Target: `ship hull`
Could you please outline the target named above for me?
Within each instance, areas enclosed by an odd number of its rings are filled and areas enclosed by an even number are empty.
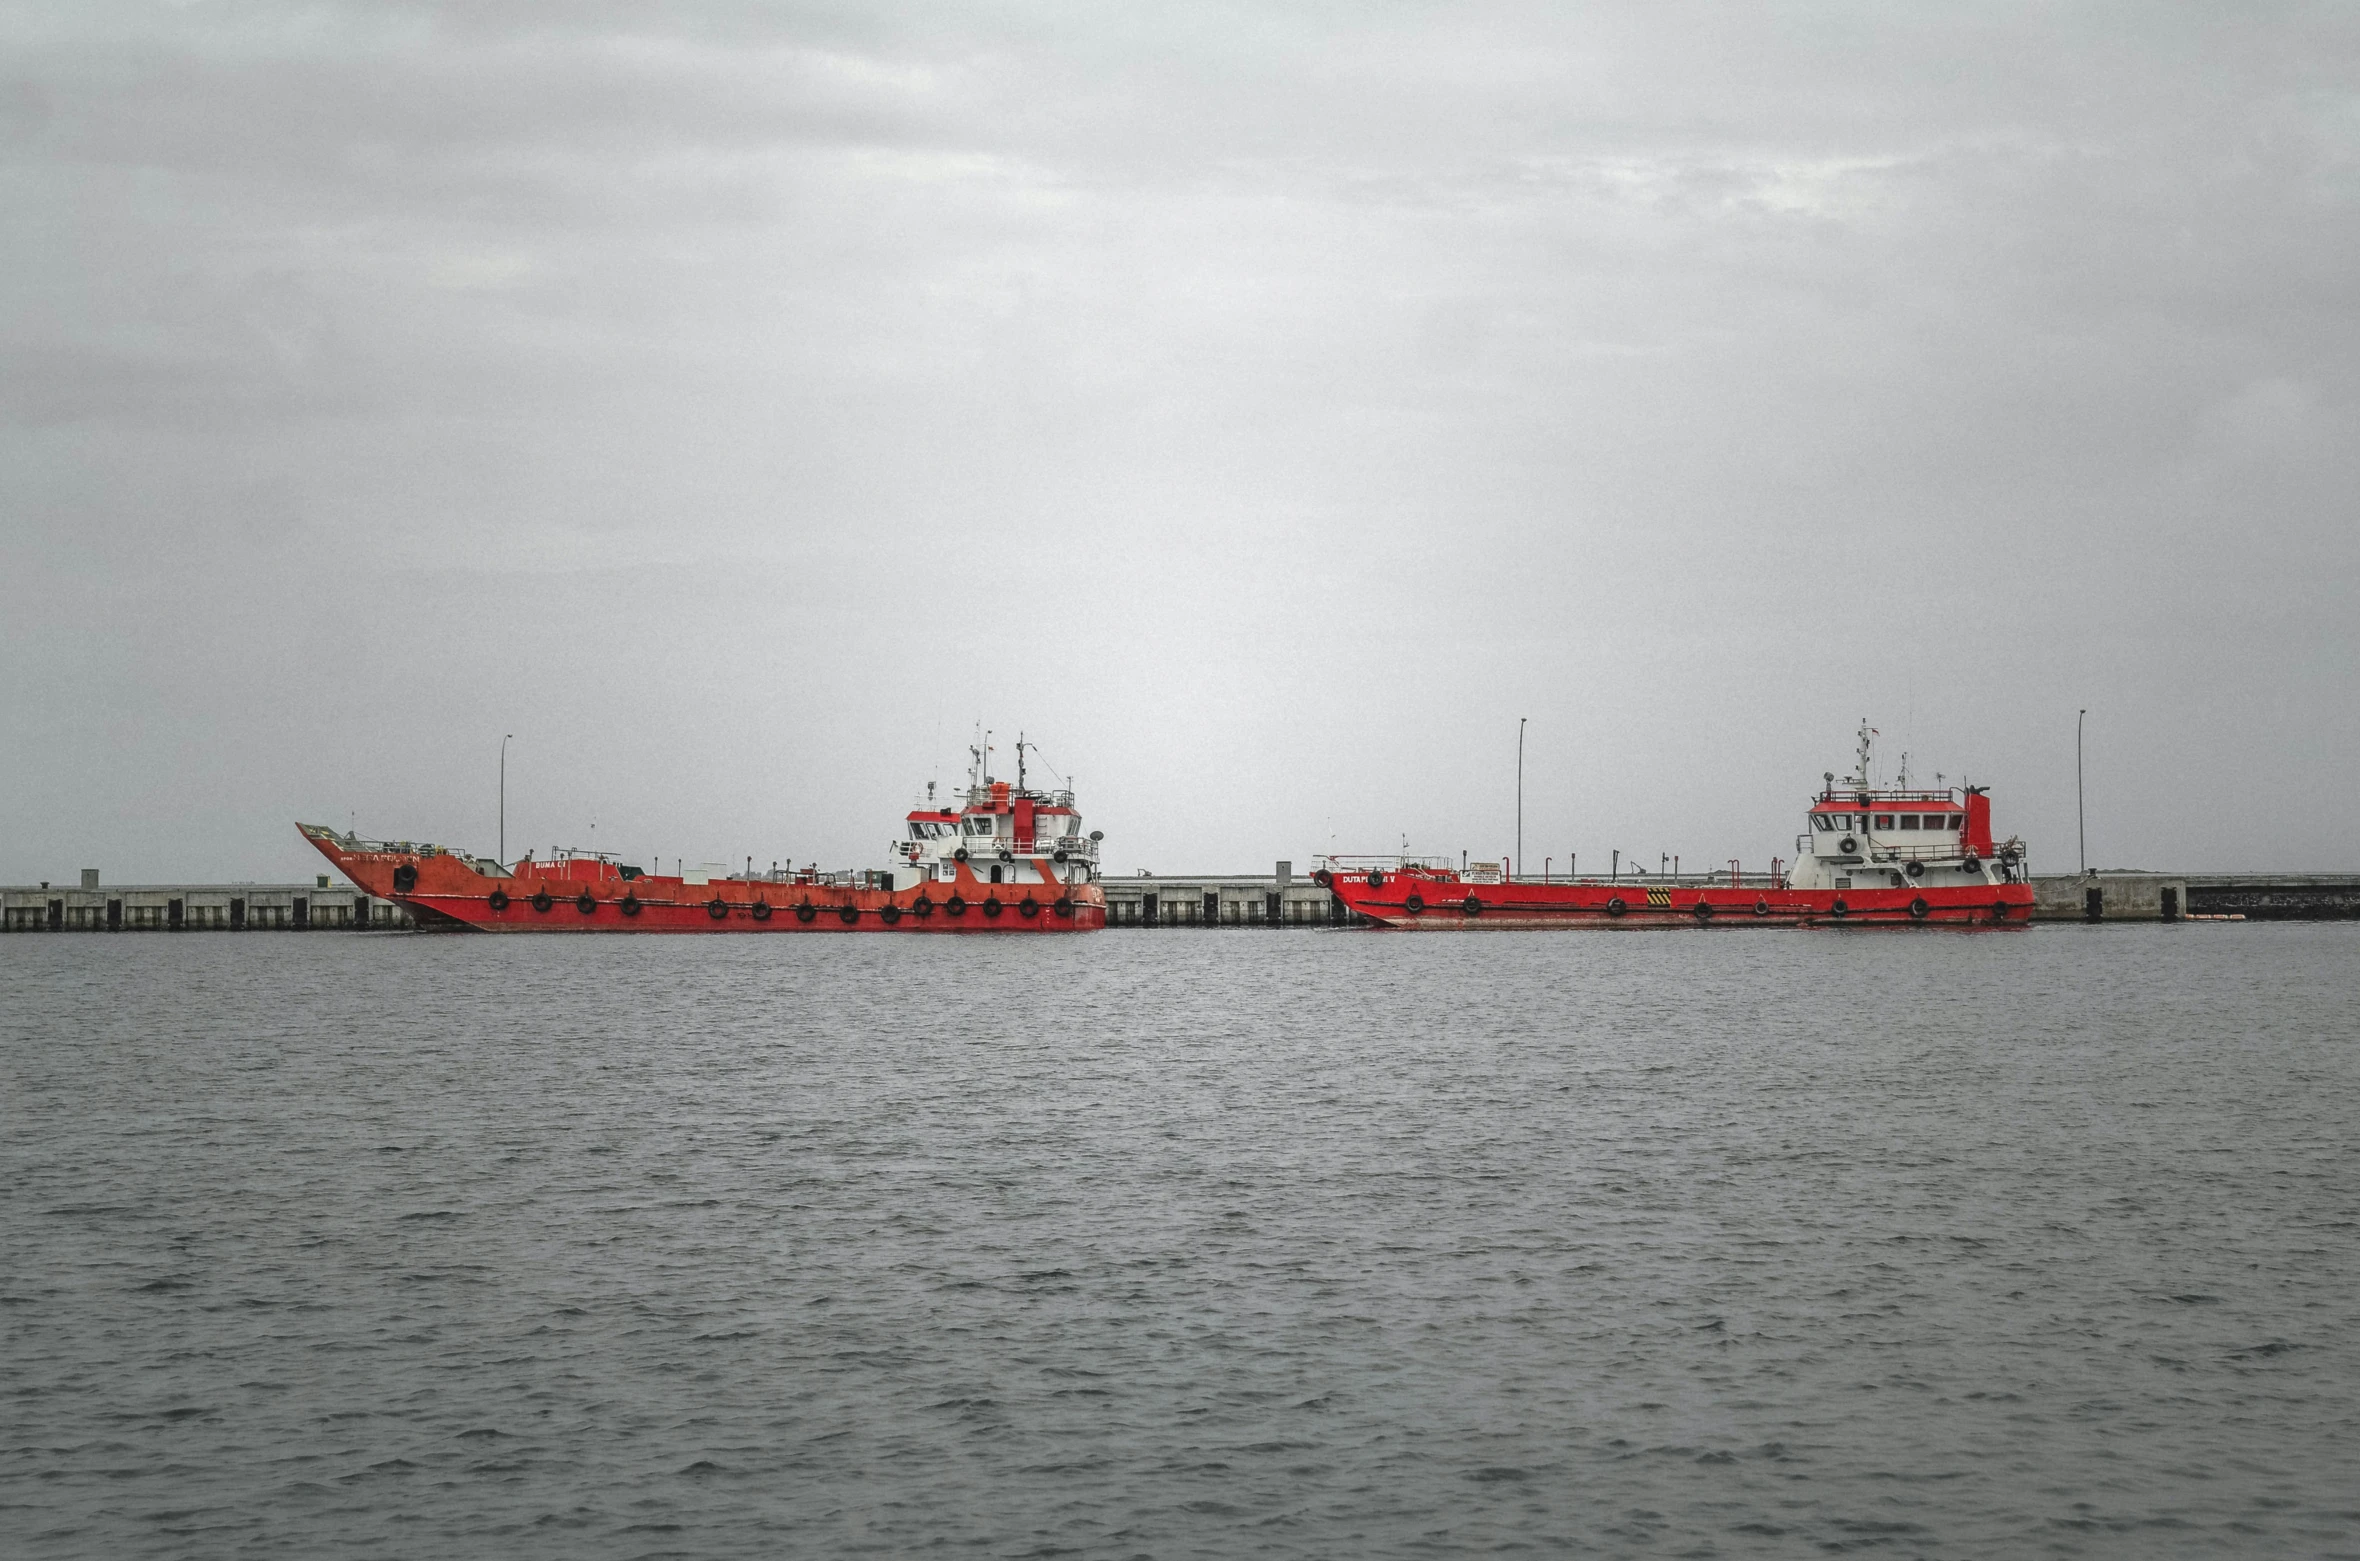
[[[2029,923],[2033,897],[2030,884],[2014,883],[1928,887],[1826,890],[1694,885],[1662,887],[1621,883],[1471,883],[1448,875],[1413,873],[1328,873],[1320,876],[1348,908],[1380,926],[1405,930],[1488,930],[1882,926],[1893,927],[2023,927]]]
[[[422,928],[507,933],[783,933],[1060,934],[1100,930],[1107,921],[1103,893],[1096,883],[1063,884],[1049,860],[1005,864],[1004,873],[1031,872],[1037,881],[992,883],[962,863],[956,880],[893,890],[800,880],[727,879],[701,883],[644,874],[625,879],[611,864],[582,861],[519,865],[511,874],[487,873],[471,859],[434,848],[354,849],[332,831],[305,825],[303,835],[361,889],[410,908]]]

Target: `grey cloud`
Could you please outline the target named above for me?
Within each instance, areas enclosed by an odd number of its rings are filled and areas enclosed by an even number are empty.
[[[1862,713],[1946,768],[1987,776],[2051,861],[2069,803],[2070,711],[2098,707],[2106,834],[2125,861],[2247,860],[2206,821],[2259,745],[2288,756],[2269,785],[2287,802],[2353,762],[2354,282],[2360,27],[2315,8],[1162,7],[325,6],[25,7],[0,18],[0,352],[9,725],[65,764],[12,796],[0,877],[56,876],[56,853],[120,849],[171,871],[296,870],[286,817],[347,806],[411,835],[480,825],[482,732],[520,730],[525,829],[600,820],[640,848],[855,859],[978,715],[1062,746],[1126,862],[1223,866],[1399,838],[1496,853],[1507,795],[1501,734],[1534,717],[1532,828],[1563,844],[1762,858]],[[155,775],[222,776],[199,836],[145,822]],[[269,785],[234,780],[233,752],[279,755]],[[2319,851],[2348,864],[2360,837],[2339,823]]]

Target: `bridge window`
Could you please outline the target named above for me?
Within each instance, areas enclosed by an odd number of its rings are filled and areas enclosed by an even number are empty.
[[[1890,830],[1895,827],[1895,816],[1888,814],[1879,814],[1874,816],[1874,827],[1879,829]]]
[[[1903,831],[1917,831],[1920,827],[1920,815],[1909,814],[1899,816],[1898,828]]]

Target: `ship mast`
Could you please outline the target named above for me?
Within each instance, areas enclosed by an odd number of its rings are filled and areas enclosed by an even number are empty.
[[[1863,717],[1858,732],[1857,771],[1852,779],[1855,790],[1865,793],[1869,788],[1870,759],[1872,740],[1876,734]]]

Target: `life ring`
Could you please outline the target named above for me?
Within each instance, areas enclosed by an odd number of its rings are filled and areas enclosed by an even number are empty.
[[[618,902],[618,908],[625,917],[633,917],[640,913],[642,903],[634,893],[627,892],[624,898]]]
[[[750,908],[750,916],[757,922],[765,922],[770,919],[774,908],[764,899],[757,899]]]
[[[963,916],[967,908],[967,904],[962,897],[954,893],[945,903],[945,910],[948,915],[955,918]]]
[[[1842,897],[1837,897],[1833,902],[1830,909],[1833,917],[1840,920],[1846,918],[1850,911],[1847,903]]]
[[[1839,851],[1844,854],[1853,854],[1857,852],[1858,846],[1856,839],[1851,836],[1847,836],[1839,842]]]
[[[1421,914],[1425,908],[1425,903],[1421,895],[1413,892],[1405,899],[1404,908],[1413,916]]]
[[[1771,910],[1765,898],[1759,896],[1752,907],[1752,914],[1757,917],[1766,917]]]
[[[1714,908],[1711,903],[1700,898],[1692,907],[1692,914],[1700,922],[1709,921],[1714,914]]]
[[[1075,901],[1069,896],[1059,898],[1052,907],[1060,917],[1069,918],[1073,917],[1075,913]]]
[[[395,868],[392,881],[395,892],[401,894],[407,894],[415,890],[419,874],[414,863],[404,862]]]
[[[1462,913],[1469,917],[1475,917],[1481,915],[1483,908],[1482,901],[1471,892],[1462,903]]]
[[[545,913],[551,909],[554,902],[552,897],[544,887],[536,891],[529,902],[536,912]]]
[[[903,914],[899,906],[889,903],[879,908],[878,913],[879,919],[885,924],[889,926],[896,924]]]
[[[585,916],[595,914],[597,902],[591,892],[586,889],[577,897],[576,904],[578,911]]]
[[[491,891],[488,901],[489,908],[495,912],[502,912],[506,910],[511,902],[509,898],[503,890],[496,888]]]
[[[1930,909],[1928,902],[1922,896],[1912,899],[1908,907],[1909,914],[1913,919],[1921,921],[1928,916]]]
[[[1613,896],[1608,899],[1605,906],[1606,915],[1613,918],[1620,918],[1625,914],[1627,907],[1625,901],[1619,896]]]
[[[1925,869],[1924,862],[1913,860],[1906,864],[1904,871],[1908,877],[1915,879],[1923,876]]]
[[[934,904],[928,896],[922,893],[913,902],[910,908],[920,919],[929,918],[934,908]]]
[[[996,895],[989,895],[983,903],[983,911],[987,917],[996,918],[1001,914],[1004,907]]]
[[[1372,891],[1382,890],[1386,881],[1384,874],[1380,871],[1371,871],[1367,878],[1367,886]]]
[[[1961,865],[1964,870],[1971,873],[1980,871],[1982,864],[1979,858],[1971,852],[1964,857]]]
[[[860,911],[857,905],[848,903],[838,907],[838,914],[841,921],[847,926],[856,924],[860,915]]]
[[[815,920],[817,915],[817,908],[806,899],[795,907],[797,919],[801,922],[807,924]]]
[[[953,856],[955,861],[964,863],[969,860],[969,850],[963,845],[955,849]]]
[[[706,904],[707,915],[712,919],[717,921],[725,919],[729,913],[727,903],[720,897],[715,897]]]
[[[1040,910],[1040,904],[1034,897],[1028,894],[1018,905],[1019,914],[1028,919],[1036,917]]]

